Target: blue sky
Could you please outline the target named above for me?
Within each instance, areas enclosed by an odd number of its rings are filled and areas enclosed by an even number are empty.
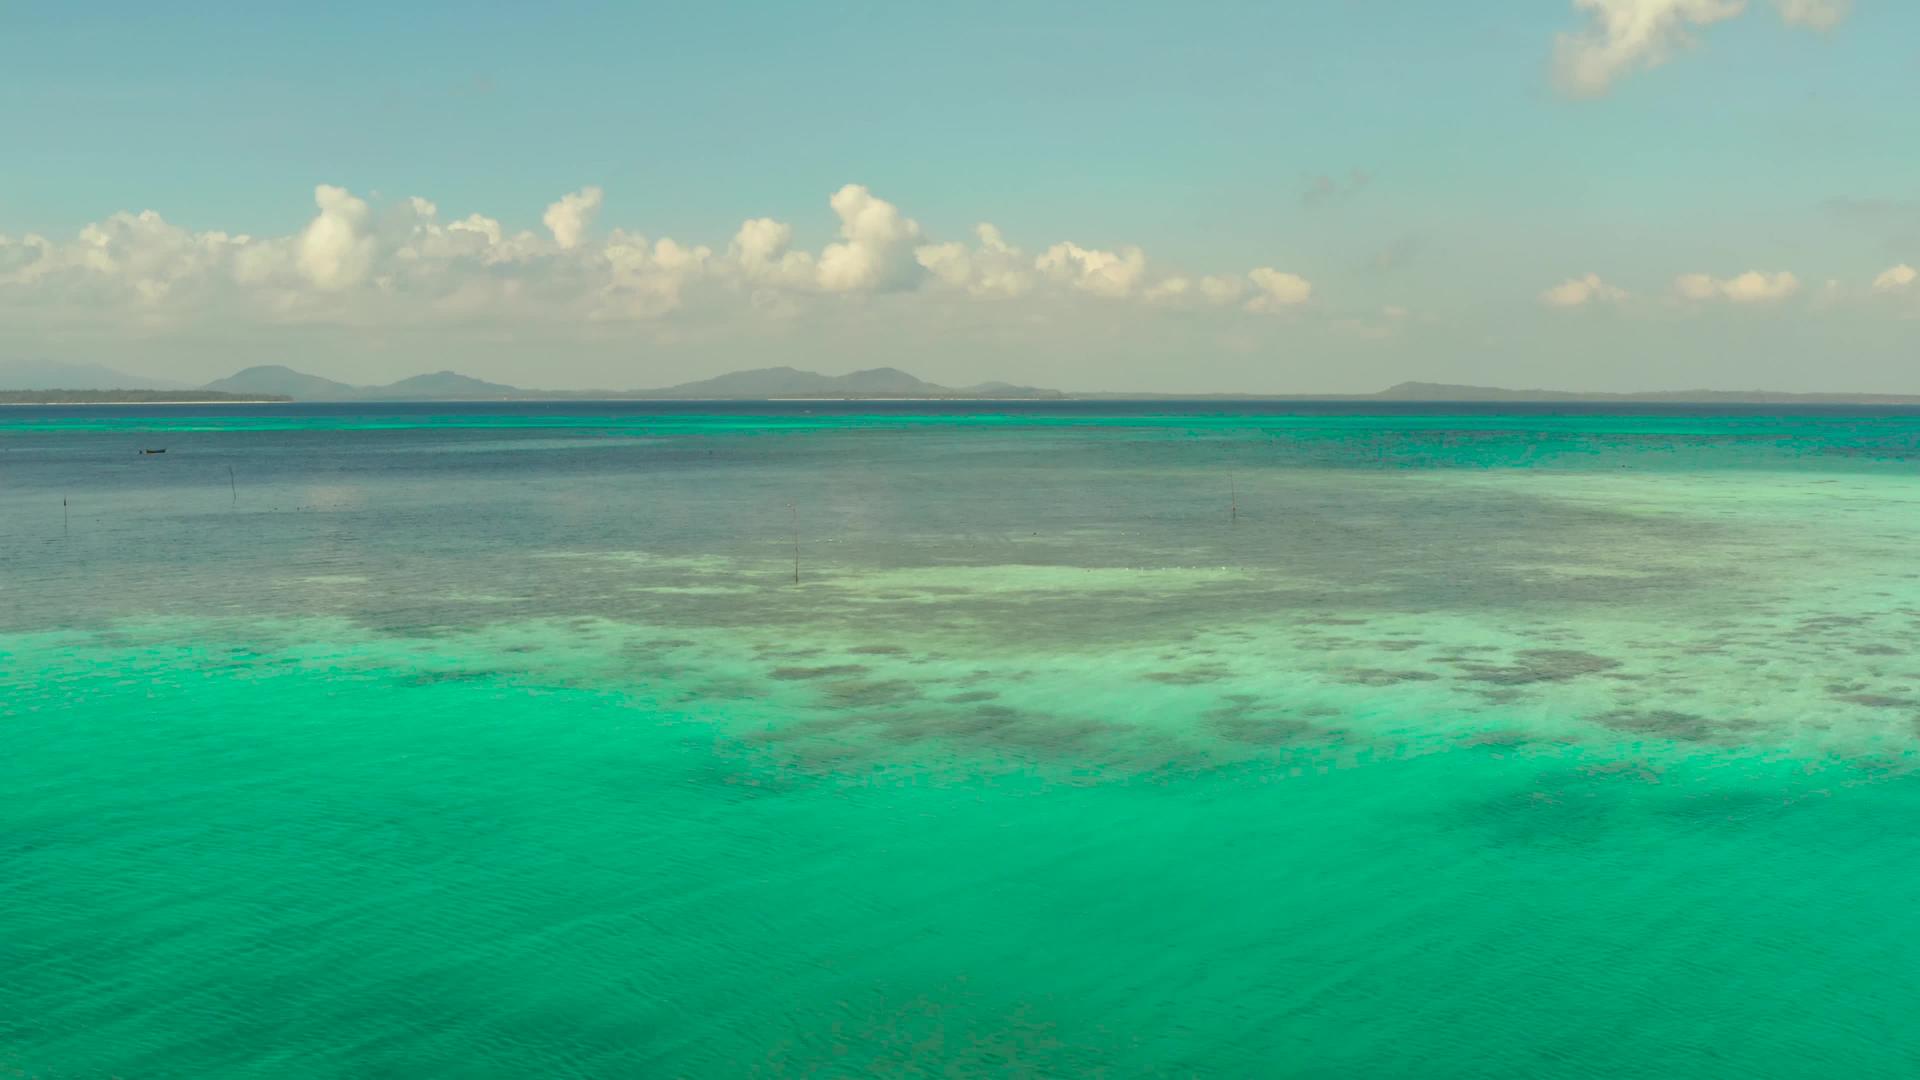
[[[1438,4],[1331,0],[1314,4],[835,4],[267,5],[12,5],[0,11],[0,231],[17,250],[0,268],[0,305],[24,313],[0,331],[0,358],[82,359],[192,378],[271,359],[360,379],[449,365],[512,381],[639,386],[780,361],[841,370],[885,361],[948,380],[1000,378],[1104,388],[1362,389],[1401,377],[1557,385],[1826,385],[1919,391],[1917,287],[1873,283],[1920,260],[1920,5],[1878,0],[1508,0]],[[755,280],[728,257],[743,222],[765,217],[791,226],[790,249],[821,254],[847,227],[827,199],[854,183],[914,227],[882,227],[876,272],[830,287],[802,270]],[[943,279],[914,251],[973,239],[980,221],[1000,229],[1033,284],[984,297],[972,279]],[[299,256],[323,183],[350,193],[339,235],[367,239],[345,277],[324,286]],[[603,301],[620,257],[602,249],[614,230],[711,252],[693,269],[630,271],[613,289],[649,297],[614,314]],[[478,213],[527,246],[452,251],[430,280],[411,235]],[[149,209],[189,239],[117,233],[84,276],[69,248],[88,225]],[[280,271],[149,250],[202,251],[205,232],[285,242]],[[1079,278],[1085,259],[1032,266],[1062,242],[1094,254],[1143,250],[1146,269],[1123,286]],[[571,255],[548,250],[547,206],[588,187],[602,192]],[[1686,293],[1682,274],[1730,282],[1749,272],[1792,275],[1792,288]],[[1259,304],[1258,267],[1309,281],[1311,295]],[[1205,305],[1155,285],[1210,277],[1239,282]],[[1591,273],[1604,285],[1571,310],[1542,296]],[[448,302],[513,278],[514,304]],[[433,220],[392,216],[413,196],[433,202]],[[99,314],[117,287],[128,309],[116,329]]]

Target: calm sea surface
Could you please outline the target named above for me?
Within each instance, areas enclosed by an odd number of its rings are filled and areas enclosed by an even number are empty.
[[[0,410],[0,1074],[51,1077],[806,1076],[1909,1077],[1920,1063],[1920,412],[1501,407],[588,403],[505,405],[8,408]]]

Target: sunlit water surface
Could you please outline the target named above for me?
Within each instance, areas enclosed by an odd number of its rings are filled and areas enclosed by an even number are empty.
[[[0,412],[0,1070],[45,1077],[144,1076],[1909,1076],[1920,1072],[1920,558],[1920,413],[1263,407],[826,405],[568,405],[16,408]]]

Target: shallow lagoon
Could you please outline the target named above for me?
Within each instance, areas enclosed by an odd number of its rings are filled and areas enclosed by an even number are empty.
[[[1920,1068],[1920,950],[1910,935],[1920,884],[1920,560],[1920,413],[1838,409],[1804,413],[1135,405],[809,405],[560,405],[19,409],[0,415],[0,965],[0,1065],[46,1075],[920,1075],[1902,1076]]]

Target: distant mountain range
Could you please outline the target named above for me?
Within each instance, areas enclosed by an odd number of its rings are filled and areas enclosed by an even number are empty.
[[[548,396],[538,392],[532,392],[447,371],[414,376],[381,386],[356,386],[297,371],[280,365],[249,367],[231,376],[206,384],[206,389],[230,393],[281,395],[300,401],[476,400]]]
[[[254,393],[283,395],[301,400],[320,401],[344,399],[356,394],[356,388],[348,384],[296,371],[281,365],[249,367],[231,376],[206,384],[207,389],[239,394]]]
[[[654,390],[638,390],[622,396],[690,400],[766,399],[773,398],[949,398],[972,399],[995,398],[1050,399],[1068,396],[1060,391],[995,382],[956,388],[928,382],[895,368],[885,367],[832,376],[786,367],[742,371]]]
[[[220,400],[371,401],[591,400],[957,399],[962,400],[1339,400],[1398,402],[1805,404],[1920,404],[1920,395],[1695,390],[1618,393],[1533,390],[1407,381],[1371,394],[1307,395],[1080,393],[994,382],[956,388],[928,382],[899,369],[883,367],[834,376],[784,366],[743,371],[657,389],[553,391],[520,388],[447,371],[418,375],[379,386],[356,386],[276,365],[250,367],[196,389],[180,383],[137,377],[95,364],[41,363],[0,365],[0,392],[33,391],[32,400],[112,400],[113,391],[129,392],[123,401],[160,400],[130,392],[173,391],[172,400],[199,394]]]
[[[416,376],[381,386],[353,386],[276,365],[252,367],[208,384],[206,389],[230,393],[275,394],[306,401],[581,399],[699,400],[946,398],[1007,398],[1044,399],[1065,397],[1061,392],[993,382],[963,389],[929,383],[896,368],[880,368],[832,376],[785,367],[743,371],[658,389],[573,391],[530,390],[486,381],[448,371]]]

